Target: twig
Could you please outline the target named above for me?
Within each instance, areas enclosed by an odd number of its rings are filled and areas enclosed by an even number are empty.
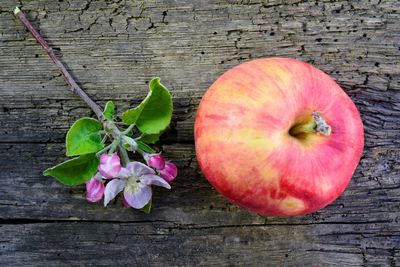
[[[102,113],[103,112],[100,106],[91,99],[79,86],[71,75],[67,70],[63,64],[55,54],[53,50],[43,38],[36,30],[29,21],[24,14],[17,6],[14,10],[15,16],[23,23],[27,30],[28,30],[47,53],[64,77],[67,82],[71,87],[71,91],[79,95],[88,105],[93,111],[96,115],[100,121],[104,122],[104,117]]]

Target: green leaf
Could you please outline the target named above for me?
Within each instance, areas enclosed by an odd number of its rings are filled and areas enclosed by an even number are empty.
[[[146,144],[139,140],[136,140],[137,144],[139,149],[145,152],[150,153],[155,153],[156,151],[152,148]]]
[[[137,107],[126,111],[121,115],[121,118],[125,124],[130,125],[136,123],[137,120],[143,110],[143,109],[147,102],[149,94]]]
[[[159,141],[159,139],[162,133],[158,133],[160,134],[144,134],[137,140],[139,140],[145,143],[150,144],[154,144]]]
[[[103,116],[108,120],[112,120],[111,121],[114,119],[115,111],[115,106],[113,102],[112,101],[108,101],[106,104],[105,108],[103,112]]]
[[[143,134],[137,139],[147,144],[154,144],[158,142],[162,134],[168,130],[169,128],[168,126],[166,129],[157,134]]]
[[[95,119],[89,118],[81,118],[74,123],[69,130],[66,137],[66,151],[67,156],[72,156],[93,153],[100,151],[105,146],[101,142],[100,129],[101,131],[101,123]]]
[[[147,214],[149,214],[151,210],[152,205],[152,201],[150,198],[150,200],[143,208],[139,209],[141,211]]]
[[[44,171],[43,174],[45,176],[51,176],[55,178],[65,185],[70,185],[70,186],[83,184],[96,174],[98,167],[99,163],[99,159],[93,154],[86,154],[66,161]]]
[[[172,100],[171,96],[167,88],[164,87],[160,82],[160,78],[155,78],[151,80],[149,85],[150,89],[149,93],[143,101],[135,108],[127,111],[123,113],[121,117],[124,122],[129,125],[135,123],[137,127],[142,133],[149,134],[157,134],[161,132],[167,128],[170,123],[173,109]]]

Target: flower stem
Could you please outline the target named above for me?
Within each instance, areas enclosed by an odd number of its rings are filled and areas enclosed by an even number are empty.
[[[135,125],[136,124],[131,124],[124,132],[123,130],[123,134],[126,135],[132,130]]]
[[[24,14],[17,6],[14,10],[14,15],[22,22],[25,27],[33,36],[41,46],[47,53],[64,77],[66,81],[71,87],[71,91],[75,93],[80,96],[93,111],[101,122],[104,122],[104,117],[102,113],[103,112],[100,106],[91,99],[80,87],[65,67],[64,65],[55,54],[53,50],[43,38],[36,30],[29,21]]]
[[[96,153],[97,158],[98,157],[102,154],[106,152],[107,150],[111,149],[112,145],[113,144],[111,144],[107,146],[101,150]]]
[[[118,147],[120,152],[122,162],[125,167],[130,161],[128,154],[126,150],[123,146],[119,145]]]
[[[120,141],[118,140],[120,139],[114,139],[114,141],[110,144],[111,148],[110,146],[108,153],[110,154],[114,153],[117,148]]]

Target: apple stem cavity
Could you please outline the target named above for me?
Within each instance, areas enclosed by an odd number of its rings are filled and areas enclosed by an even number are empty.
[[[313,133],[314,133],[326,136],[330,136],[332,131],[331,128],[322,117],[320,112],[315,111],[311,115],[309,119],[304,123],[297,124],[292,127],[289,131],[289,134],[294,137],[300,137],[300,138],[306,134]]]

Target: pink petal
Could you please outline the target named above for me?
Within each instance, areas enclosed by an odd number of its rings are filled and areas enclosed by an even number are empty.
[[[127,182],[125,179],[114,179],[110,181],[106,186],[104,196],[105,194],[104,201],[104,206],[106,206],[110,201],[116,197],[118,193],[122,191],[125,187]]]
[[[155,174],[155,171],[151,168],[144,164],[140,162],[135,161],[133,162],[129,162],[126,166],[130,173],[137,176],[141,176],[147,174]]]
[[[130,171],[126,168],[122,167],[120,171],[116,177],[121,178],[125,178],[125,179],[130,177],[132,175]]]
[[[160,176],[166,180],[168,182],[170,182],[175,179],[178,173],[177,167],[173,163],[169,162],[166,162],[164,169],[160,171]]]
[[[146,159],[146,161],[148,165],[149,166],[159,170],[161,170],[163,169],[165,165],[165,161],[163,156],[160,154],[151,154],[153,155],[149,155]]]
[[[168,189],[172,188],[170,186],[165,180],[158,176],[156,175],[148,174],[140,177],[141,182],[147,185],[155,185],[163,187]]]
[[[139,209],[143,208],[150,200],[152,195],[152,191],[150,186],[143,186],[137,191],[132,191],[124,190],[124,197],[126,201],[129,205],[130,206],[134,208]]]
[[[102,154],[100,157],[100,166],[99,164],[98,170],[102,176],[108,179],[110,179],[116,177],[119,172],[121,168],[120,159],[117,153],[112,153],[114,154]]]
[[[86,184],[86,191],[87,189],[86,199],[91,202],[96,202],[100,201],[104,194],[105,188],[103,183],[99,180],[95,178],[91,178]]]

